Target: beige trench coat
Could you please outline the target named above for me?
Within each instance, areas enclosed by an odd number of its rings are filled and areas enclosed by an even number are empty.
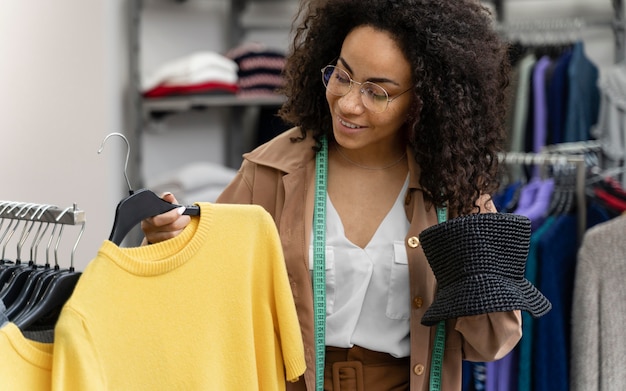
[[[273,216],[277,225],[283,248],[286,264],[300,323],[305,350],[307,369],[305,375],[296,383],[288,384],[288,390],[315,391],[315,355],[312,288],[308,259],[309,238],[311,234],[315,177],[315,153],[311,148],[314,144],[313,137],[308,137],[304,142],[291,143],[289,138],[301,135],[298,128],[293,128],[271,141],[244,155],[244,161],[236,176],[216,201],[226,203],[260,204]],[[428,391],[430,359],[434,338],[434,327],[421,326],[420,319],[433,300],[436,284],[434,276],[417,239],[422,230],[437,223],[436,209],[427,205],[419,188],[419,170],[409,150],[410,183],[405,198],[405,210],[411,225],[405,241],[409,265],[412,304],[410,321],[411,343],[411,390]],[[461,391],[462,359],[474,361],[491,361],[505,356],[517,343],[521,337],[521,317],[519,311],[513,311],[460,318],[447,321],[446,345],[442,373],[442,391]]]

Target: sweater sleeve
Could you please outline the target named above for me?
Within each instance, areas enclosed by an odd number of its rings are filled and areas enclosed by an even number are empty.
[[[269,258],[268,262],[270,269],[268,273],[271,281],[271,290],[273,297],[268,298],[274,302],[273,322],[282,358],[287,381],[294,382],[304,373],[306,366],[304,355],[304,348],[294,300],[291,290],[283,253],[278,232],[269,213],[264,212],[264,242],[263,246]]]
[[[294,382],[305,372],[306,366],[304,354],[304,347],[295,305],[288,278],[285,264],[281,257],[276,260],[274,270],[275,292],[274,290],[277,313],[277,327],[279,331],[283,357],[286,373],[287,381]],[[282,253],[279,243],[277,249]]]
[[[52,391],[79,390],[104,391],[108,390],[105,377],[101,370],[99,359],[89,332],[79,314],[74,311],[70,306],[66,305],[63,310],[55,326],[55,339],[53,357],[52,382]]]

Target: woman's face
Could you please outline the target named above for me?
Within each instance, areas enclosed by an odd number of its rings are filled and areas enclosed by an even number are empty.
[[[410,64],[389,33],[366,26],[360,26],[351,31],[345,38],[336,66],[346,71],[353,80],[360,83],[370,81],[384,88],[392,101],[388,103],[386,110],[380,113],[373,112],[364,106],[359,84],[353,84],[351,89],[345,96],[336,96],[326,90],[326,97],[332,117],[334,137],[341,146],[348,149],[374,151],[382,148],[397,147],[399,139],[404,139],[399,131],[406,121],[413,96],[412,91],[406,92],[413,84]]]

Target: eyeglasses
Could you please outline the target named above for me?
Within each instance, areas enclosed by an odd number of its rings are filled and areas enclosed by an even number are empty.
[[[333,65],[328,65],[321,70],[322,74],[322,81],[327,91],[336,96],[346,96],[350,91],[353,84],[358,85],[361,98],[363,104],[366,108],[375,113],[381,113],[385,111],[390,103],[401,95],[413,89],[412,87],[400,93],[391,99],[386,90],[378,84],[369,81],[363,82],[358,82],[352,79],[346,71]]]

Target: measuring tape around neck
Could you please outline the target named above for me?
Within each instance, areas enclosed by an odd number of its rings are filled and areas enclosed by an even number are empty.
[[[445,348],[445,320],[442,320],[436,325],[434,346],[431,359],[430,382],[429,391],[441,391],[441,382],[444,352]],[[437,208],[438,223],[442,223],[446,221],[447,217],[447,211],[445,207]]]
[[[315,199],[313,221],[314,232],[313,245],[313,278],[314,320],[316,361],[315,365],[316,383],[316,391],[323,391],[324,379],[325,353],[326,298],[325,260],[326,224],[326,201],[328,158],[328,149],[326,137],[321,138],[321,148],[316,157],[316,178]],[[441,376],[445,343],[445,321],[441,321],[436,325],[435,342],[431,360],[430,383],[430,391],[441,391]],[[447,212],[445,208],[437,208],[438,222],[443,223],[447,217]]]
[[[313,258],[314,256],[313,277],[314,315],[316,359],[315,375],[316,373],[316,391],[323,391],[324,379],[325,353],[326,298],[325,260],[326,224],[326,198],[328,162],[328,150],[326,137],[324,135],[321,140],[321,150],[317,153],[316,162],[316,183],[314,213],[313,217],[314,237]]]

